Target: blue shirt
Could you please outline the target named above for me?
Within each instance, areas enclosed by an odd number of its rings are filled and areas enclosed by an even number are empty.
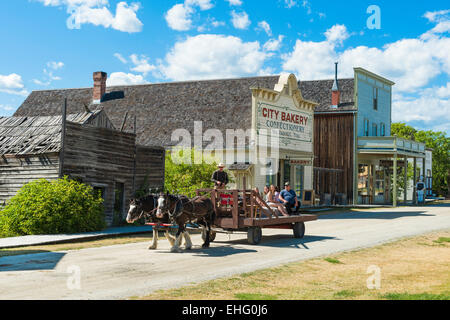
[[[291,204],[295,204],[296,194],[294,190],[287,191],[286,189],[285,189],[280,192],[281,197],[283,197],[283,199],[287,201]]]

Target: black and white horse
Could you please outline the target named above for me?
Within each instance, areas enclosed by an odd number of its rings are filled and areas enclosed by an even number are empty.
[[[215,217],[213,204],[210,198],[206,197],[197,197],[190,199],[184,196],[178,196],[161,193],[158,199],[158,203],[156,215],[159,219],[167,215],[170,219],[170,221],[178,225],[178,233],[177,231],[175,242],[171,249],[171,252],[180,252],[180,247],[183,236],[186,243],[185,249],[188,250],[192,248],[192,242],[186,228],[186,223],[197,223],[202,226],[203,226],[206,231],[206,237],[202,247],[205,248],[209,247],[210,243],[210,234],[212,225]]]
[[[143,217],[146,219],[146,222],[158,223],[162,223],[166,224],[170,223],[168,215],[161,215],[158,218],[156,214],[158,196],[154,195],[149,195],[143,198],[135,199],[130,200],[130,208],[127,215],[126,221],[131,224]],[[158,232],[157,228],[153,228],[153,234],[152,243],[149,247],[149,249],[153,250],[157,249],[158,241]],[[171,246],[173,247],[175,240],[175,238],[169,234],[169,232],[166,228],[165,235]]]

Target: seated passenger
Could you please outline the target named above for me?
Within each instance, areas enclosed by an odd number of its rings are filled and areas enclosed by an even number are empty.
[[[280,200],[287,210],[288,213],[291,214],[297,215],[299,211],[300,208],[295,191],[291,189],[289,182],[285,182],[285,189],[281,191],[279,198]],[[294,212],[292,209],[295,208]]]
[[[261,207],[263,212],[264,212],[264,216],[270,216],[272,215],[272,211],[267,207],[261,199],[257,197],[256,200],[256,201],[260,206]],[[257,194],[261,195],[259,191],[259,188],[255,187],[254,190]]]
[[[279,212],[284,216],[289,216],[289,215],[286,208],[279,202],[276,201],[276,196],[275,198],[276,190],[274,185],[271,185],[267,195],[266,200],[267,203],[270,207],[278,209]]]

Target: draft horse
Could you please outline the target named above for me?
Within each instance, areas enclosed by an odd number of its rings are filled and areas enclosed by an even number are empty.
[[[186,223],[196,223],[200,225],[205,229],[206,233],[205,241],[202,246],[204,248],[208,248],[210,244],[210,239],[211,227],[213,224],[215,217],[213,203],[210,198],[203,196],[198,196],[190,199],[185,196],[177,196],[166,193],[167,194],[161,193],[158,202],[156,216],[159,218],[163,218],[164,216],[168,216],[171,222],[178,225],[178,231],[175,238],[175,242],[171,249],[171,252],[180,252],[180,247],[183,236],[186,243],[185,249],[189,251],[192,247],[192,242],[186,228]]]
[[[156,214],[158,197],[159,196],[150,194],[142,198],[130,200],[130,207],[126,219],[127,223],[133,223],[143,217],[145,218],[146,222],[159,223],[170,223],[168,215],[158,218]],[[158,240],[158,232],[157,228],[153,228],[153,237],[152,242],[148,249],[153,250],[157,250]],[[175,239],[172,235],[171,236],[166,228],[165,235],[171,246],[174,246]]]

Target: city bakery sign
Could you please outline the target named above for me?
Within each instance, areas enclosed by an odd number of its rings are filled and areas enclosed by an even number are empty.
[[[280,148],[296,150],[301,150],[305,143],[311,143],[312,139],[313,117],[309,114],[301,111],[286,107],[273,105],[267,103],[261,102],[257,104],[256,123],[256,129],[259,136],[270,136],[272,131],[278,129],[280,141]]]

